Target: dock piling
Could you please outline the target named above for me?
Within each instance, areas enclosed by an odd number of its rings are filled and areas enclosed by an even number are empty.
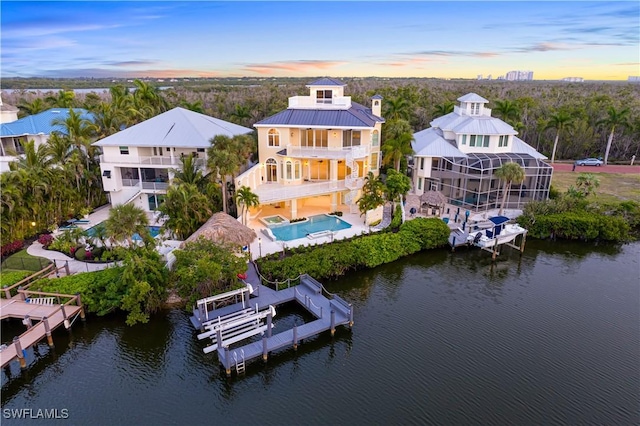
[[[16,350],[16,352],[20,365],[21,368],[24,369],[27,367],[26,361],[25,354],[22,348],[19,338],[16,335],[13,340]]]
[[[298,346],[297,326],[298,325],[294,323],[293,332],[293,346],[294,350],[297,350]]]
[[[80,317],[82,321],[86,321],[85,312],[83,307],[80,293],[76,293],[77,301],[77,305],[81,307],[80,313]]]
[[[63,320],[64,327],[68,330],[70,330],[71,325],[69,321],[66,313],[64,304],[61,304],[60,307],[61,307],[61,311],[63,315],[64,321]]]
[[[231,375],[231,367],[230,354],[229,347],[227,346],[224,348],[225,352],[225,360],[224,367],[225,365],[225,370],[227,377],[230,377]]]
[[[45,315],[42,320],[44,325],[46,337],[47,337],[47,342],[50,348],[54,346],[53,342],[52,335],[48,319]]]
[[[352,328],[354,323],[354,319],[353,308],[352,304],[349,304],[349,327]]]
[[[263,335],[262,341],[263,345],[263,350],[262,357],[264,362],[267,362],[268,355],[267,342],[267,337]]]
[[[272,327],[273,329],[272,320],[272,315],[271,310],[267,315],[267,337],[272,337]]]
[[[25,315],[24,319],[23,320],[23,324],[26,325],[27,329],[30,329],[33,325],[31,318],[30,319],[29,315]]]
[[[333,337],[335,334],[335,310],[332,309],[330,313],[330,326],[331,336]]]

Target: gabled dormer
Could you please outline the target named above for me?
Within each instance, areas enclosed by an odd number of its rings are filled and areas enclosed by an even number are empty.
[[[489,101],[474,93],[469,93],[457,99],[461,105],[455,108],[455,112],[461,115],[474,116],[491,116],[491,110],[485,106]]]

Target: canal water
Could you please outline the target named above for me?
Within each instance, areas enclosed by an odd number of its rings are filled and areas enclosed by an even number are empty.
[[[55,350],[39,345],[37,354],[29,351],[30,367],[22,373],[16,365],[2,373],[2,424],[21,424],[25,421],[9,420],[7,409],[67,409],[65,424],[230,424],[409,424],[486,425],[595,424],[622,425],[639,424],[640,242],[619,246],[529,241],[523,257],[506,249],[494,266],[488,253],[474,250],[428,251],[373,270],[359,272],[324,285],[355,304],[354,330],[340,329],[333,339],[327,334],[303,343],[296,352],[290,349],[271,356],[266,365],[259,361],[249,365],[245,376],[228,378],[220,371],[215,354],[204,355],[186,314],[178,310],[163,312],[146,325],[127,328],[120,317],[98,318],[75,324],[71,333],[59,329],[54,335]],[[280,310],[275,329],[305,320],[305,315],[293,308]],[[5,336],[19,325],[2,322]]]

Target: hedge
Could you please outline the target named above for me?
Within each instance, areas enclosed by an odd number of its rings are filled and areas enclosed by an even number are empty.
[[[528,231],[531,236],[537,238],[556,238],[590,240],[598,239],[608,241],[623,241],[629,238],[630,225],[624,218],[617,216],[609,216],[592,212],[580,211],[569,211],[567,212],[550,214],[546,215],[539,215],[535,218],[535,222],[530,225]]]
[[[333,278],[344,275],[347,271],[373,267],[386,263],[392,262],[402,257],[422,250],[440,247],[447,244],[450,231],[447,225],[442,220],[434,218],[416,218],[401,225],[398,233],[386,232],[356,237],[348,240],[344,240],[312,247],[304,247],[289,250],[289,254],[283,258],[281,254],[277,253],[258,260],[258,265],[263,276],[272,281],[280,281],[306,273],[316,278],[321,279]]]
[[[33,271],[12,271],[10,272],[4,272],[0,273],[0,287],[10,286],[19,282],[26,278],[34,273]]]

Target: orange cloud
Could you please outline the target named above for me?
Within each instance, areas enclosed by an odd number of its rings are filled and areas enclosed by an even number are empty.
[[[293,73],[307,73],[319,69],[326,69],[341,65],[345,62],[337,61],[308,60],[301,60],[297,61],[286,61],[258,64],[247,64],[243,69],[246,71],[261,74],[272,74],[278,71],[285,71]]]

